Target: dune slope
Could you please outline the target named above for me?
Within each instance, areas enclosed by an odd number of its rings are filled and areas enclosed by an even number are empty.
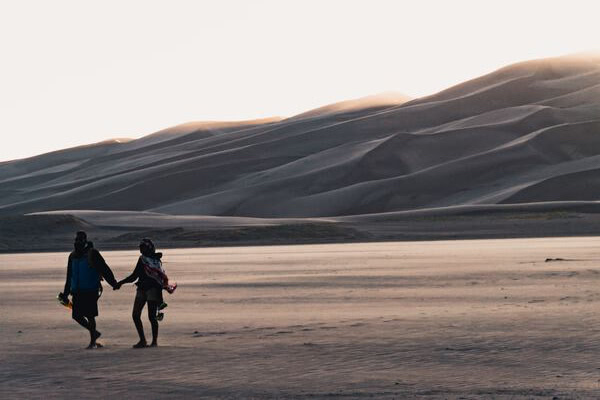
[[[125,143],[108,142],[0,164],[0,215],[55,210],[112,210],[151,211],[169,214],[265,217],[304,217],[337,216],[403,211],[437,207],[595,200],[600,196],[600,180],[595,177],[600,165],[600,56],[582,55],[531,61],[512,65],[428,97],[406,101],[402,96],[374,97],[327,106],[291,118],[227,123],[190,123]]]

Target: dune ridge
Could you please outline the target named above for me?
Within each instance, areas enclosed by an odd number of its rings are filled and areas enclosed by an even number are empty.
[[[470,205],[518,204],[570,201],[595,201],[600,195],[600,181],[594,174],[600,167],[600,57],[596,55],[577,55],[517,63],[427,97],[410,100],[399,95],[367,98],[323,107],[291,118],[223,123],[188,123],[128,142],[109,141],[0,164],[0,215],[7,215],[56,210],[113,210],[146,211],[177,215],[201,215],[276,218],[334,217]]]

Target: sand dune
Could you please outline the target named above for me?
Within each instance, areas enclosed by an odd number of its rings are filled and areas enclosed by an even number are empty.
[[[204,215],[276,218],[338,216],[478,204],[512,204],[599,199],[600,181],[592,177],[600,165],[600,57],[582,55],[518,63],[427,97],[408,101],[400,96],[369,98],[327,106],[291,118],[227,123],[189,123],[125,143],[108,142],[0,164],[0,214],[9,215],[52,210],[114,210],[147,211],[179,215]]]
[[[397,92],[387,92],[375,95],[362,98],[344,101],[324,106],[295,116],[286,120],[290,121],[307,118],[317,118],[330,116],[332,114],[357,112],[361,112],[367,109],[374,111],[380,110],[405,103],[410,100],[410,97]]]

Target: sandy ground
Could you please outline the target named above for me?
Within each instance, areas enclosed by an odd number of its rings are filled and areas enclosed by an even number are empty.
[[[160,330],[160,348],[136,350],[130,348],[137,338],[129,316],[135,289],[130,285],[117,292],[107,289],[100,302],[99,328],[103,333],[104,349],[85,351],[87,337],[54,298],[63,285],[67,253],[0,255],[0,285],[2,289],[0,336],[0,398],[350,398],[513,399],[600,398],[600,249],[600,238],[523,239],[251,247],[167,250],[165,266],[181,287],[167,300],[170,305]],[[105,251],[104,256],[120,279],[133,269],[136,252]],[[564,261],[544,262],[546,258],[560,258]]]

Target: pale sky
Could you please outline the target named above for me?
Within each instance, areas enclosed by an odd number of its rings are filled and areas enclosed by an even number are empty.
[[[190,121],[251,119],[270,116],[289,116],[330,103],[395,90],[413,97],[427,95],[518,61],[600,49],[600,1],[525,1],[424,1],[342,1],[324,0],[280,1],[170,1],[0,0],[0,133],[2,138],[0,161],[20,158],[68,147],[119,137],[137,138],[170,126]]]

